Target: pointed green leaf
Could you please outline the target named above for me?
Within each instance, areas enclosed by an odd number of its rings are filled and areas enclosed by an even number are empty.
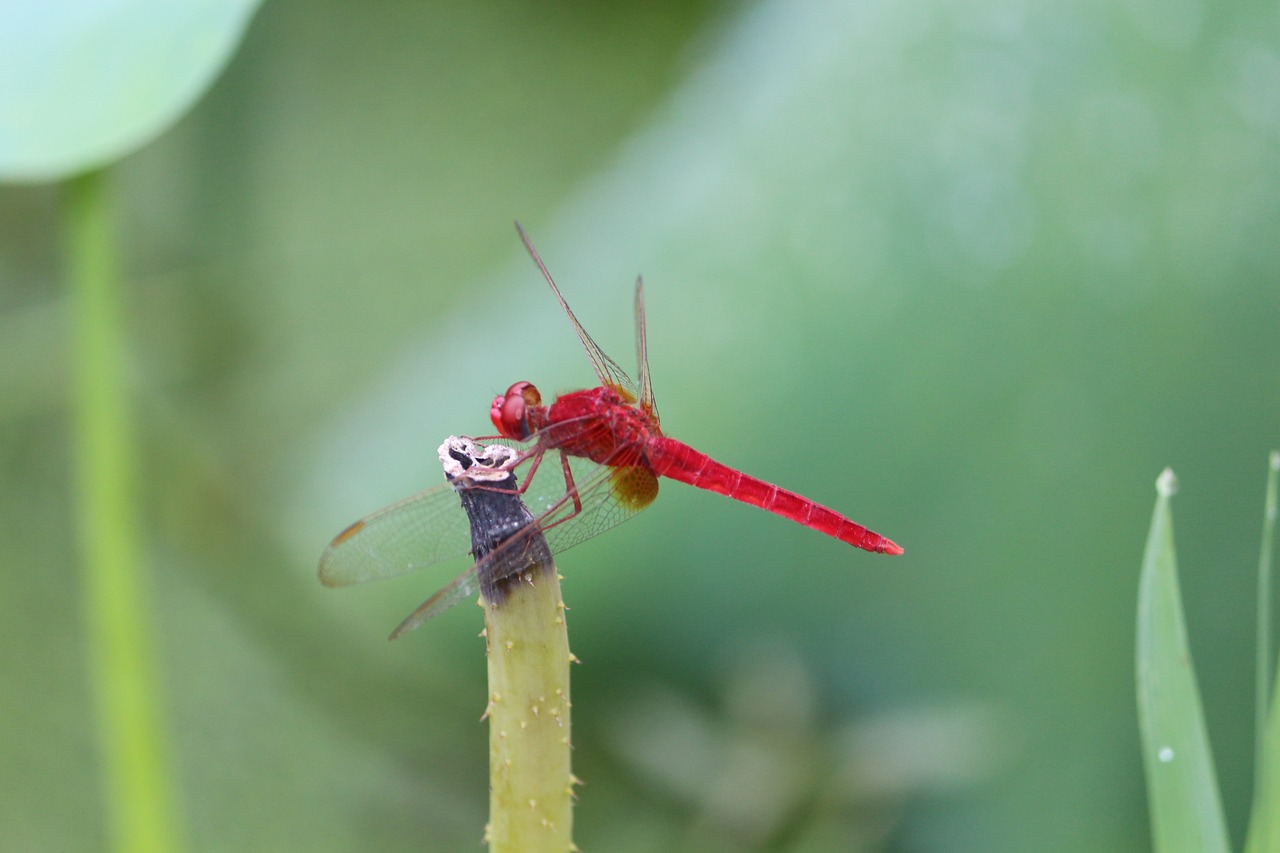
[[[1229,846],[1203,713],[1187,641],[1178,584],[1172,522],[1169,501],[1177,486],[1172,470],[1166,469],[1157,480],[1158,497],[1142,563],[1137,612],[1137,652],[1138,710],[1149,796],[1154,852],[1161,853],[1227,853]]]
[[[33,181],[61,179],[111,162],[156,137],[179,118],[207,88],[228,60],[259,0],[48,0],[0,3],[0,180]]]
[[[1259,671],[1257,689],[1261,699],[1258,716],[1259,731],[1257,753],[1255,757],[1255,790],[1246,848],[1247,853],[1270,853],[1280,845],[1280,717],[1280,696],[1272,695],[1269,711],[1264,700],[1272,689],[1268,684],[1270,673],[1270,607],[1272,560],[1275,527],[1278,513],[1277,481],[1280,476],[1280,452],[1273,451],[1270,456],[1259,567],[1259,606],[1258,647]],[[1280,686],[1280,678],[1274,682]]]

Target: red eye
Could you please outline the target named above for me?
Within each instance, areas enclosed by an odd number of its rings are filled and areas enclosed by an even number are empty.
[[[527,438],[530,432],[526,419],[528,407],[540,405],[541,397],[535,386],[525,380],[514,384],[509,388],[504,396],[495,398],[491,406],[491,419],[499,434],[504,437],[519,440]]]

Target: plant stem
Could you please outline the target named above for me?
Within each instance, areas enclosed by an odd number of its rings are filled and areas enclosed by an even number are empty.
[[[562,853],[576,849],[572,842],[572,787],[576,779],[571,775],[569,669],[571,660],[559,580],[554,564],[536,568],[508,586],[501,602],[483,599],[488,650],[490,747],[491,811],[486,833],[491,853]]]
[[[89,663],[104,771],[103,776],[111,848],[122,852],[179,850],[177,823],[165,769],[167,765],[150,623],[150,605],[140,563],[128,388],[125,378],[125,352],[108,190],[103,172],[93,172],[65,184],[66,243],[65,251],[74,336],[76,485]]]

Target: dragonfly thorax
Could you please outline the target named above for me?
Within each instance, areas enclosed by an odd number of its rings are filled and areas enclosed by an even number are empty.
[[[632,402],[629,397],[609,385],[562,394],[548,407],[539,410],[531,420],[545,420],[545,426],[537,437],[539,442],[570,454],[615,467],[645,464],[645,447],[651,437],[661,435],[656,419]]]

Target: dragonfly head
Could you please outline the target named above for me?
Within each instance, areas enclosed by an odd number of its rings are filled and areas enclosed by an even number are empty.
[[[530,408],[541,406],[541,396],[534,385],[526,381],[521,381],[512,385],[503,396],[496,397],[491,406],[491,419],[499,434],[504,437],[517,440],[525,440],[536,429],[529,422]]]

